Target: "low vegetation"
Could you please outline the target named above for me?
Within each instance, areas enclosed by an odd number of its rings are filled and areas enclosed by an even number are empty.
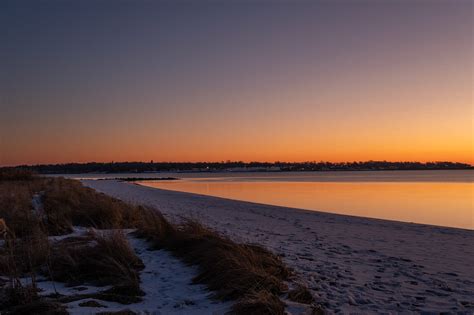
[[[26,180],[30,180],[37,177],[37,175],[32,171],[27,169],[21,168],[0,168],[0,181],[13,181]]]
[[[295,288],[294,288],[288,292],[288,298],[292,301],[300,303],[309,304],[313,303],[314,302],[314,298],[308,289],[304,286],[300,284],[297,284]]]
[[[45,219],[49,233],[53,235],[61,235],[72,231],[72,226],[78,226],[93,227],[99,229],[128,228],[135,227],[139,218],[137,208],[119,200],[97,192],[91,188],[85,187],[78,181],[60,178],[50,179],[44,190],[44,195],[43,200]]]
[[[312,303],[311,294],[302,290],[288,292],[287,282],[291,273],[278,256],[257,245],[235,243],[228,238],[194,221],[185,221],[180,224],[172,224],[157,210],[141,206],[133,206],[83,186],[78,181],[61,178],[44,178],[25,171],[11,172],[4,174],[0,170],[0,218],[4,219],[8,229],[5,241],[0,246],[0,279],[4,279],[4,285],[0,282],[0,311],[13,314],[28,313],[66,313],[63,303],[90,298],[127,304],[139,302],[144,293],[140,288],[140,272],[144,266],[129,244],[122,230],[133,227],[137,236],[146,238],[153,249],[166,249],[188,264],[197,266],[198,273],[193,282],[206,285],[213,293],[215,298],[223,300],[235,300],[232,312],[236,314],[284,314],[285,306],[280,297],[287,293],[290,299],[306,303]],[[68,296],[57,295],[45,297],[38,294],[36,279],[38,275],[70,285],[91,284],[108,287],[99,293]],[[68,237],[55,241],[50,236],[65,235],[73,231],[74,226],[94,228],[84,235]]]
[[[139,276],[139,271],[145,267],[129,244],[125,236],[121,230],[113,230],[115,231],[105,233],[91,232],[87,235],[82,237],[74,237],[65,239],[55,246],[53,246],[51,257],[51,278],[57,281],[65,282],[71,285],[75,285],[87,283],[91,283],[98,286],[111,285],[115,286],[115,291],[124,290],[129,290],[130,295],[141,295]]]
[[[251,308],[253,304],[256,309],[263,309],[267,307],[272,312],[255,312],[259,314],[284,314],[284,306],[278,297],[288,289],[285,282],[289,277],[291,272],[284,264],[278,256],[257,245],[238,244],[214,231],[207,228],[195,221],[186,221],[179,225],[173,226],[161,215],[155,209],[146,209],[147,220],[143,220],[138,230],[139,235],[149,238],[155,248],[162,248],[168,250],[189,264],[198,265],[199,273],[194,279],[195,283],[206,284],[209,289],[215,292],[215,297],[224,300],[239,300],[234,309],[235,313],[244,314],[249,312],[240,312],[244,303],[246,309]],[[265,297],[265,300],[258,300],[258,296]]]
[[[272,314],[283,315],[285,306],[278,296],[269,292],[265,290],[261,290],[257,292],[250,292],[240,299],[234,304],[232,314]]]

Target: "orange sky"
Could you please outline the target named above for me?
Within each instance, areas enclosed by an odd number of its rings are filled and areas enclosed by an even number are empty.
[[[418,161],[456,161],[474,164],[473,93],[473,3],[468,1],[440,2],[339,3],[230,4],[153,3],[137,4],[104,2],[77,7],[52,2],[32,5],[30,9],[8,6],[0,13],[1,29],[8,29],[10,35],[5,37],[0,77],[0,165],[100,161],[219,161],[223,160],[264,161],[306,161],[310,160],[347,161],[361,160]]]

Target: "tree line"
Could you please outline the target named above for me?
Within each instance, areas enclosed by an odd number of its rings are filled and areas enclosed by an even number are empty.
[[[95,162],[83,163],[50,164],[28,165],[17,166],[14,168],[27,170],[43,174],[68,174],[91,173],[124,173],[129,172],[133,173],[154,172],[177,172],[184,171],[188,172],[245,171],[359,171],[370,170],[374,171],[383,170],[440,170],[471,169],[474,167],[466,163],[450,162],[399,162],[377,161],[332,162],[318,162],[314,161],[306,162],[252,162],[232,161],[210,162],[115,162],[101,163]]]

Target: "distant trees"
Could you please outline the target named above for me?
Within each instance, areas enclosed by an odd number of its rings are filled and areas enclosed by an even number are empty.
[[[245,171],[246,169],[254,171],[278,170],[283,171],[356,171],[370,170],[374,171],[381,170],[429,170],[452,169],[471,169],[474,167],[466,163],[448,162],[391,162],[383,161],[327,162],[323,161],[317,162],[313,161],[309,162],[246,162],[239,161],[205,162],[142,162],[78,163],[39,165],[29,166],[25,165],[14,168],[0,168],[0,174],[5,177],[31,176],[31,172],[47,174],[67,174],[90,173],[124,173],[128,172],[135,173],[166,171],[172,172],[181,171],[194,171],[198,172],[221,171]]]

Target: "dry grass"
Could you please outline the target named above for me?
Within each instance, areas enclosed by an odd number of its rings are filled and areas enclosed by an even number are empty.
[[[224,300],[240,300],[235,306],[234,311],[239,314],[246,314],[242,310],[249,308],[253,305],[258,309],[266,307],[272,310],[282,310],[282,303],[278,297],[287,289],[284,281],[288,279],[290,271],[283,263],[280,258],[260,246],[243,244],[238,244],[212,230],[209,229],[194,221],[187,221],[179,226],[171,226],[162,215],[152,209],[147,209],[146,219],[139,228],[140,233],[150,239],[156,247],[169,250],[175,255],[189,264],[198,266],[199,274],[194,278],[194,282],[206,284],[209,289],[215,292],[215,297]],[[265,300],[259,301],[258,297],[265,297]]]
[[[263,290],[258,292],[254,292],[247,294],[234,305],[231,314],[244,314],[267,315],[285,315],[285,306],[281,300],[275,295],[267,291]]]
[[[3,218],[9,228],[11,233],[19,237],[36,233],[40,228],[40,219],[32,212],[32,198],[35,191],[41,191],[42,181],[35,179],[36,180],[22,181],[0,181],[0,218]]]
[[[37,315],[65,315],[69,314],[66,309],[62,304],[55,301],[44,299],[37,299],[37,300],[27,303],[24,302],[8,308],[5,308],[2,314],[17,315],[28,315],[32,314]]]
[[[137,224],[138,216],[138,209],[119,200],[97,192],[91,188],[85,187],[78,181],[60,178],[56,178],[49,183],[45,190],[43,201],[45,213],[47,217],[47,227],[50,235],[58,235],[69,233],[72,229],[72,225],[79,226],[92,227],[100,229],[125,228],[133,227]]]
[[[56,312],[56,304],[39,297],[36,288],[36,274],[41,273],[53,280],[71,283],[91,282],[100,285],[114,285],[111,289],[99,293],[93,296],[103,300],[119,302],[126,304],[139,302],[143,293],[140,288],[139,270],[143,269],[143,264],[130,247],[124,235],[120,230],[110,233],[98,233],[79,238],[68,238],[52,247],[48,240],[47,236],[69,233],[74,225],[103,228],[122,228],[136,226],[137,220],[138,208],[94,191],[85,187],[78,181],[59,178],[27,177],[24,173],[17,174],[0,172],[0,218],[4,219],[11,232],[0,249],[0,275],[9,277],[8,284],[0,290],[1,310],[16,313],[28,310],[34,313],[41,313],[43,308],[50,306],[52,311]],[[32,199],[35,194],[41,195],[43,209],[33,209]],[[19,279],[27,277],[31,277],[30,286],[24,285]]]
[[[47,261],[49,254],[49,243],[46,235],[39,229],[35,229],[33,233],[19,238],[9,234],[2,247],[0,245],[0,275],[8,277],[8,283],[0,288],[0,301],[2,305],[0,310],[8,314],[45,314],[49,313],[60,314],[64,314],[64,309],[56,303],[46,301],[38,295],[36,284],[36,275],[43,266],[47,265]],[[29,280],[25,284],[25,279]]]
[[[31,234],[22,238],[8,238],[4,246],[0,247],[0,275],[7,275],[19,277],[36,273],[47,262],[50,251],[50,247],[47,236],[40,229],[33,234]]]
[[[204,227],[198,223],[190,221],[184,224],[175,238],[166,247],[187,262],[193,264],[198,264],[200,272],[194,280],[198,283],[206,283],[211,290],[216,291],[218,297],[224,299],[236,299],[250,292],[257,292],[263,290],[276,294],[280,294],[287,288],[283,282],[289,275],[289,271],[278,257],[259,246],[238,244]]]
[[[175,226],[168,222],[160,212],[153,208],[140,206],[139,211],[140,218],[137,226],[138,228],[135,234],[139,237],[145,238],[150,241],[154,249],[160,249],[164,247],[168,239],[174,238],[177,233],[177,230]]]
[[[122,231],[118,230],[108,233],[93,233],[86,237],[70,240],[66,239],[54,248],[51,259],[51,276],[55,281],[59,281],[77,285],[87,282],[100,286],[107,285],[114,285],[114,291],[109,293],[124,295],[141,295],[142,293],[139,287],[139,272],[144,266],[133,250],[130,246]]]
[[[33,286],[29,285],[24,285],[14,279],[13,283],[2,291],[3,298],[2,302],[2,306],[6,308],[24,304],[32,303],[38,300],[39,298],[36,290]]]
[[[20,310],[21,299],[37,310],[32,313],[41,313],[41,309],[50,305],[52,311],[62,312],[56,304],[40,298],[36,294],[35,275],[38,271],[54,280],[72,284],[93,283],[97,285],[113,285],[111,289],[95,294],[58,297],[55,301],[63,303],[88,298],[119,302],[123,304],[139,302],[141,294],[139,272],[144,266],[128,243],[123,233],[119,231],[108,233],[96,232],[83,237],[68,238],[52,246],[48,242],[47,235],[59,235],[69,233],[75,225],[103,229],[119,229],[137,227],[137,235],[147,238],[154,248],[166,249],[185,262],[198,267],[198,273],[193,282],[204,284],[215,293],[215,297],[224,300],[238,300],[233,309],[234,314],[284,314],[284,305],[279,297],[288,290],[285,283],[291,272],[276,255],[257,245],[239,244],[194,221],[187,221],[179,225],[170,224],[161,213],[154,209],[132,206],[83,186],[80,182],[68,179],[32,177],[27,180],[21,174],[16,177],[8,174],[8,180],[0,180],[0,218],[4,218],[12,232],[8,241],[0,250],[0,275],[8,275],[11,280],[8,301],[11,309]],[[289,298],[306,303],[311,303],[307,293],[299,289],[289,292]],[[32,211],[32,197],[40,192],[44,212]],[[33,287],[24,287],[16,280],[25,275],[31,275]]]
[[[33,172],[29,170],[18,168],[0,168],[0,181],[11,181],[26,180],[30,180],[38,176]]]
[[[100,229],[127,228],[136,226],[138,219],[138,207],[130,205],[119,200],[97,192],[90,188],[83,186],[79,181],[61,178],[55,178],[33,177],[27,180],[23,179],[16,179],[17,177],[8,176],[9,180],[0,180],[0,218],[4,219],[12,232],[19,237],[30,234],[42,224],[46,227],[48,235],[61,235],[70,233],[73,226],[93,227]],[[44,212],[40,214],[32,211],[32,199],[34,195],[40,193]]]
[[[9,285],[0,291],[1,310],[9,314],[63,314],[64,309],[59,304],[89,298],[126,304],[137,303],[141,301],[141,297],[144,293],[140,288],[139,272],[144,266],[128,243],[122,231],[118,230],[109,232],[93,233],[83,237],[67,238],[43,252],[34,246],[25,247],[23,243],[27,239],[13,240],[6,247],[14,250],[13,255],[3,251],[1,257],[6,260],[0,274],[10,276]],[[97,293],[63,297],[59,296],[47,298],[38,296],[36,285],[36,275],[40,268],[43,274],[52,280],[65,282],[72,284],[93,283],[100,286],[107,285],[113,285],[110,289]],[[31,275],[31,285],[26,286],[19,280],[26,275]],[[26,253],[29,255],[38,251],[44,253],[38,260],[32,257],[27,258]]]
[[[288,292],[288,299],[295,302],[307,304],[310,304],[314,302],[314,298],[308,288],[300,284],[299,283],[296,287]]]

